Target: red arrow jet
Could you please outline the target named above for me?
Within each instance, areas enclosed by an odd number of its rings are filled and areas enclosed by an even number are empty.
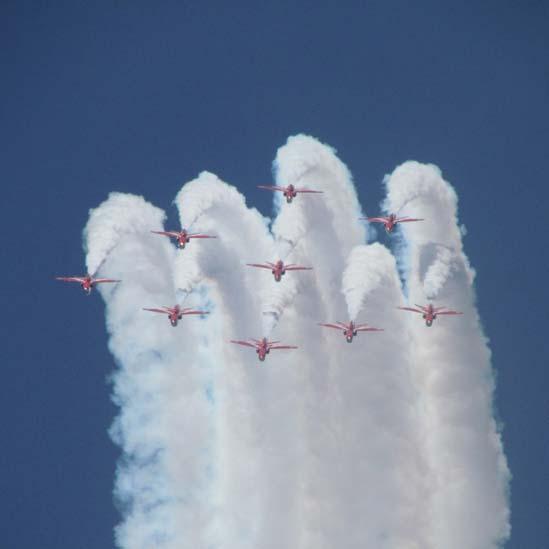
[[[260,361],[264,361],[267,354],[269,354],[271,350],[282,349],[295,349],[299,348],[295,346],[283,345],[277,345],[280,341],[268,341],[265,337],[260,340],[253,339],[253,338],[246,341],[235,340],[231,340],[231,343],[249,347],[254,348],[257,354]]]
[[[297,188],[291,184],[285,187],[278,186],[274,186],[258,185],[258,189],[259,188],[276,192],[282,192],[286,199],[287,203],[291,203],[298,193],[309,193],[322,194],[324,191],[318,191],[302,188]]]
[[[171,238],[175,238],[177,242],[177,246],[181,249],[184,249],[186,245],[191,239],[198,238],[202,239],[211,238],[218,238],[215,236],[208,235],[197,233],[188,233],[188,231],[184,229],[180,231],[151,231],[152,233],[167,236]]]
[[[381,329],[370,327],[366,324],[355,324],[351,321],[347,324],[338,321],[334,324],[326,323],[319,323],[320,326],[327,327],[335,329],[342,331],[345,337],[347,342],[350,343],[353,341],[353,337],[357,336],[358,332],[365,331],[372,331],[376,332],[385,330]]]
[[[422,314],[422,318],[425,319],[426,326],[430,327],[435,319],[440,315],[460,315],[464,313],[451,310],[444,310],[448,307],[434,307],[431,303],[427,306],[416,305],[417,308],[405,307],[397,307],[402,310],[410,311]]]
[[[77,276],[65,277],[56,277],[56,280],[67,282],[74,282],[79,283],[86,294],[90,295],[92,289],[96,284],[105,283],[114,283],[121,281],[117,279],[95,278],[88,274],[82,277]]]
[[[143,310],[154,312],[158,313],[167,314],[171,324],[173,327],[177,326],[179,320],[181,320],[184,315],[205,315],[210,313],[206,311],[193,310],[192,308],[181,308],[178,304],[173,307],[162,306],[162,308],[143,308]]]
[[[286,266],[282,260],[279,260],[275,263],[267,262],[264,264],[245,264],[248,266],[267,269],[271,270],[272,273],[276,282],[280,282],[283,275],[288,271],[309,270],[313,269],[310,267],[304,267],[293,264],[287,264]]]
[[[370,221],[368,222],[380,223],[384,224],[385,229],[387,233],[391,233],[394,229],[398,223],[413,222],[418,221],[422,221],[425,219],[415,218],[411,218],[407,216],[403,217],[397,217],[396,214],[391,214],[387,216],[359,218]]]

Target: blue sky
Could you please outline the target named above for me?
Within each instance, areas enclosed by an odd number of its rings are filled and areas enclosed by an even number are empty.
[[[459,193],[461,221],[467,226],[466,251],[476,271],[479,309],[491,344],[497,379],[496,403],[512,475],[512,536],[508,548],[540,547],[549,536],[547,464],[549,460],[546,312],[549,295],[543,279],[549,268],[545,237],[549,202],[544,165],[549,143],[549,6],[541,2],[440,3],[395,1],[358,3],[278,3],[274,6],[164,3],[162,8],[151,3],[4,3],[0,9],[2,72],[1,131],[3,199],[4,376],[0,401],[3,418],[0,487],[3,542],[7,547],[112,547],[112,528],[119,518],[111,497],[117,450],[106,433],[116,410],[109,397],[108,377],[114,363],[108,351],[101,300],[54,283],[54,275],[78,273],[85,267],[80,238],[89,208],[98,205],[113,190],[138,193],[169,211],[172,223],[177,222],[172,200],[182,184],[206,168],[236,186],[265,214],[270,214],[272,195],[257,191],[254,185],[271,182],[271,164],[277,149],[291,133],[306,132],[335,147],[354,175],[365,212],[374,214],[383,195],[382,177],[408,158],[437,164]]]

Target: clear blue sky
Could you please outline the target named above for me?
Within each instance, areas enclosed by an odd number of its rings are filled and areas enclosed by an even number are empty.
[[[181,185],[205,168],[237,186],[263,213],[270,214],[272,195],[256,191],[255,185],[271,181],[271,164],[277,149],[291,133],[306,132],[334,146],[354,174],[365,211],[374,214],[382,197],[382,176],[407,159],[437,163],[459,192],[461,220],[467,225],[466,251],[477,271],[478,306],[491,343],[497,378],[496,408],[504,427],[505,448],[512,473],[512,549],[543,549],[549,538],[548,336],[547,243],[549,196],[546,165],[549,142],[549,3],[540,1],[412,2],[398,1],[347,2],[343,7],[334,2],[219,3],[151,2],[3,2],[0,8],[2,199],[3,351],[1,387],[0,524],[2,548],[112,548],[112,529],[118,518],[111,492],[118,450],[106,434],[115,412],[107,380],[114,363],[108,352],[101,299],[53,282],[53,275],[79,273],[85,268],[80,235],[89,211],[114,190],[142,194],[177,218],[171,202]]]

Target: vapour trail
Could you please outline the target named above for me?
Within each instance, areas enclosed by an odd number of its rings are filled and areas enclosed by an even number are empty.
[[[206,334],[210,360],[216,363],[216,375],[212,385],[216,403],[218,429],[216,445],[218,449],[216,468],[217,488],[217,542],[224,547],[255,547],[260,525],[249,517],[264,515],[268,478],[262,472],[265,450],[261,440],[265,427],[259,414],[253,412],[259,407],[265,387],[257,366],[256,355],[249,349],[232,346],[229,339],[262,338],[263,305],[261,299],[261,281],[256,280],[251,269],[245,266],[245,262],[269,251],[273,246],[266,220],[256,210],[247,208],[244,198],[235,188],[221,181],[213,174],[204,171],[199,177],[183,186],[176,199],[182,226],[192,225],[193,229],[216,235],[219,239],[193,243],[191,255],[179,254],[176,262],[175,277],[177,287],[189,292],[201,278],[205,280],[218,317],[218,331]],[[200,274],[190,278],[188,272]]]
[[[209,524],[213,516],[211,502],[202,495],[210,489],[209,462],[201,456],[211,453],[212,409],[207,397],[194,346],[189,344],[203,322],[199,318],[185,319],[188,339],[180,338],[180,333],[171,328],[166,318],[143,311],[142,306],[172,305],[174,298],[172,276],[174,249],[166,240],[150,234],[150,230],[160,230],[165,213],[136,196],[113,193],[106,202],[90,212],[90,220],[85,230],[88,265],[101,264],[102,271],[123,280],[115,288],[99,288],[107,305],[107,326],[110,333],[109,347],[119,366],[113,377],[113,399],[120,407],[120,412],[111,429],[111,435],[124,451],[117,468],[115,495],[123,511],[123,522],[116,528],[116,540],[119,547],[178,547],[182,538],[187,545],[204,546]]]
[[[347,265],[342,278],[342,291],[345,296],[350,320],[355,320],[358,314],[364,305],[369,294],[382,284],[387,274],[387,270],[393,268],[381,260],[385,252],[380,244],[376,243],[368,246],[358,246],[354,248],[348,258]]]
[[[437,305],[445,305],[463,311],[463,317],[438,317],[431,328],[426,328],[419,315],[405,312],[413,343],[410,349],[422,402],[424,431],[427,435],[427,449],[433,495],[430,504],[432,538],[434,547],[479,549],[497,547],[508,537],[510,528],[508,500],[509,472],[503,452],[500,433],[493,416],[493,398],[494,384],[488,345],[476,310],[473,283],[475,275],[463,250],[460,230],[457,218],[457,196],[452,186],[442,178],[440,170],[436,166],[407,161],[386,178],[388,208],[394,211],[404,205],[426,221],[408,224],[402,228],[410,251],[410,266],[406,282],[410,291],[410,303],[426,304],[430,299]]]
[[[317,323],[343,310],[343,301],[337,284],[347,249],[363,240],[363,230],[358,220],[359,207],[349,171],[330,148],[307,136],[295,136],[279,149],[274,165],[276,184],[301,186],[323,191],[323,195],[299,195],[291,205],[282,202],[279,197],[274,198],[279,212],[273,223],[273,233],[277,241],[291,241],[295,246],[290,260],[313,267],[313,271],[288,274],[281,289],[285,294],[287,301],[279,327],[281,333],[299,335],[302,352],[286,359],[292,364],[292,375],[278,383],[288,396],[274,412],[279,419],[287,414],[286,407],[291,406],[295,420],[292,433],[286,429],[285,437],[295,436],[298,444],[284,462],[286,469],[294,471],[293,487],[289,486],[287,498],[293,496],[292,514],[298,517],[295,536],[290,545],[296,547],[329,547],[338,533],[341,514],[337,492],[334,488],[338,475],[332,466],[339,451],[333,432],[341,415],[340,399],[330,396],[336,374],[337,362],[321,343],[322,332]],[[353,219],[343,216],[340,205],[347,211],[357,212]],[[283,447],[282,435],[276,445]],[[284,476],[282,468],[278,474],[280,479]],[[269,547],[278,547],[271,540]]]
[[[273,228],[275,235],[299,242],[300,262],[314,265],[315,286],[309,285],[299,293],[295,302],[299,312],[293,324],[295,330],[303,334],[307,354],[299,360],[300,384],[298,388],[302,403],[300,433],[301,492],[299,497],[300,535],[298,547],[365,547],[425,547],[425,529],[418,504],[423,493],[423,463],[419,440],[409,424],[409,415],[415,412],[415,392],[411,385],[403,338],[400,333],[363,335],[349,346],[341,334],[324,332],[315,324],[319,321],[347,320],[344,295],[341,291],[341,277],[350,251],[364,240],[364,228],[359,221],[360,209],[349,171],[335,155],[333,150],[308,137],[290,138],[278,152],[275,164],[278,185],[294,184],[324,191],[323,200],[297,198],[293,205],[282,204]],[[385,315],[383,299],[400,299],[400,286],[393,257],[385,249],[378,258],[382,264],[366,266],[364,275],[376,279],[367,269],[386,271],[379,282],[372,282],[370,290],[374,305],[373,321],[402,320],[394,314]],[[386,364],[388,340],[395,359]],[[399,481],[409,476],[405,485]]]

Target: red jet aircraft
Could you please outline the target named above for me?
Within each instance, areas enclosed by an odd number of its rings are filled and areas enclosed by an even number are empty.
[[[405,307],[398,307],[399,309],[409,311],[416,312],[422,314],[422,318],[425,319],[426,326],[430,327],[438,315],[460,315],[464,313],[451,310],[444,310],[448,307],[434,307],[431,303],[427,306],[416,305],[417,308]]]
[[[285,187],[277,186],[272,186],[258,185],[258,188],[264,189],[266,190],[282,192],[286,199],[287,203],[291,203],[298,193],[309,193],[322,194],[324,191],[318,191],[302,188],[297,188],[291,184]]]
[[[415,218],[411,218],[407,216],[403,217],[397,217],[396,214],[390,214],[389,216],[383,217],[384,216],[376,217],[372,217],[360,218],[370,221],[368,222],[380,223],[384,224],[385,229],[387,233],[391,233],[394,229],[398,223],[413,222],[418,221],[422,221],[425,219]]]
[[[265,337],[260,340],[253,339],[253,338],[247,341],[231,340],[231,343],[239,344],[240,345],[249,347],[254,348],[257,354],[260,361],[264,361],[267,354],[269,354],[271,350],[282,349],[295,349],[299,348],[295,346],[283,345],[277,345],[280,341],[268,341]]]
[[[114,283],[121,281],[117,279],[95,278],[88,274],[82,277],[75,276],[67,277],[56,277],[56,280],[67,282],[75,282],[79,283],[86,294],[90,295],[92,289],[96,284],[105,283]]]
[[[272,273],[276,282],[280,282],[282,277],[287,271],[308,270],[312,270],[312,267],[304,267],[292,264],[285,265],[282,260],[279,260],[275,263],[267,262],[264,264],[245,264],[248,266],[267,269],[271,270]]]
[[[177,326],[179,320],[181,320],[184,315],[205,315],[210,313],[205,311],[194,310],[191,308],[181,308],[178,304],[173,307],[162,306],[162,308],[143,308],[143,310],[154,312],[158,313],[167,314],[171,324],[173,327]]]
[[[347,342],[350,343],[353,341],[353,337],[357,336],[358,332],[365,331],[385,331],[381,329],[370,327],[366,324],[358,324],[356,325],[351,321],[347,324],[338,321],[334,324],[326,323],[319,323],[320,326],[341,330],[345,337]]]
[[[188,231],[184,229],[180,231],[151,231],[152,233],[167,236],[171,238],[175,238],[177,242],[177,246],[181,249],[184,249],[186,245],[191,239],[198,238],[202,239],[209,238],[218,238],[215,236],[206,235],[198,233],[188,233]]]

